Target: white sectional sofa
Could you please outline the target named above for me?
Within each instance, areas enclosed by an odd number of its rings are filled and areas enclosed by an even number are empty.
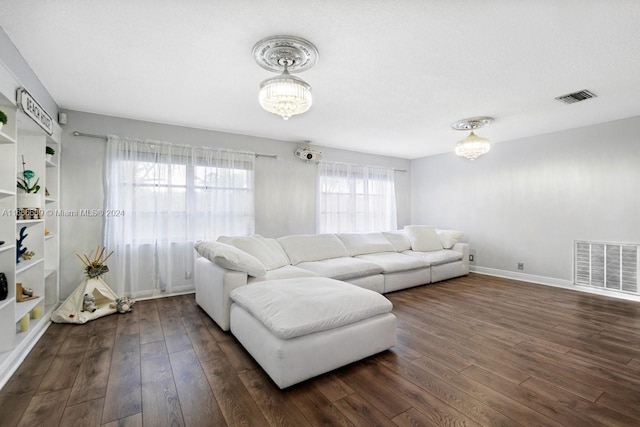
[[[363,233],[292,235],[276,239],[263,237],[258,235],[245,237],[220,237],[217,242],[197,242],[195,248],[198,255],[195,270],[196,301],[224,331],[230,329],[231,292],[237,288],[270,280],[312,277],[324,277],[338,280],[381,293],[385,293],[444,280],[468,274],[468,244],[459,242],[463,232],[452,230],[437,230],[429,226],[408,226],[403,230],[378,233]]]

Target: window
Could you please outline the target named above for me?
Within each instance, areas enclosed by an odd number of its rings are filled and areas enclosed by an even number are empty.
[[[255,154],[217,149],[211,149],[110,137],[108,143],[108,152],[106,174],[106,212],[122,214],[105,216],[105,246],[115,251],[117,286],[122,283],[123,289],[117,289],[117,294],[130,293],[135,297],[154,290],[169,291],[182,291],[192,288],[193,244],[195,240],[213,240],[222,235],[248,235],[254,232],[253,182]]]
[[[348,232],[369,232],[389,230],[393,230],[397,228],[394,180],[394,169],[370,166],[359,166],[337,163],[321,162],[319,166],[318,185],[318,232],[323,233]]]

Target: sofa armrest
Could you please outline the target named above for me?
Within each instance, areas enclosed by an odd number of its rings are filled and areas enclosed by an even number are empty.
[[[452,250],[456,251],[462,254],[462,260],[464,267],[465,265],[466,274],[470,273],[469,272],[469,244],[467,243],[463,243],[457,242],[452,248]]]
[[[231,291],[241,286],[247,285],[248,276],[247,273],[225,269],[203,257],[197,257],[194,274],[196,293],[196,302],[220,327],[223,331],[228,331],[230,327],[229,319],[231,302],[230,295]]]

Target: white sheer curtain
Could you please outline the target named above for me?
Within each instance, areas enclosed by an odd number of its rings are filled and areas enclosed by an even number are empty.
[[[128,294],[135,297],[157,294],[161,292],[174,293],[193,289],[193,244],[195,240],[212,240],[223,234],[238,235],[251,235],[254,231],[254,153],[179,145],[156,141],[144,141],[108,136],[105,188],[105,222],[104,237],[106,249],[115,251],[110,266],[112,272],[109,284],[117,294]]]
[[[394,170],[389,168],[370,166],[360,166],[341,163],[320,162],[318,169],[318,199],[317,230],[321,233],[352,232],[367,232],[393,230],[397,229],[396,203],[394,180]]]

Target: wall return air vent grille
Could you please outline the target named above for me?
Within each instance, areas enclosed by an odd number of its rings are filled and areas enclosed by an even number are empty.
[[[578,102],[597,97],[597,95],[587,89],[572,93],[557,97],[555,99],[566,104],[570,104]]]
[[[640,295],[640,287],[638,281],[638,272],[640,245],[636,244],[625,244],[579,241],[575,241],[575,273],[574,280],[576,285],[583,285],[598,288]]]

